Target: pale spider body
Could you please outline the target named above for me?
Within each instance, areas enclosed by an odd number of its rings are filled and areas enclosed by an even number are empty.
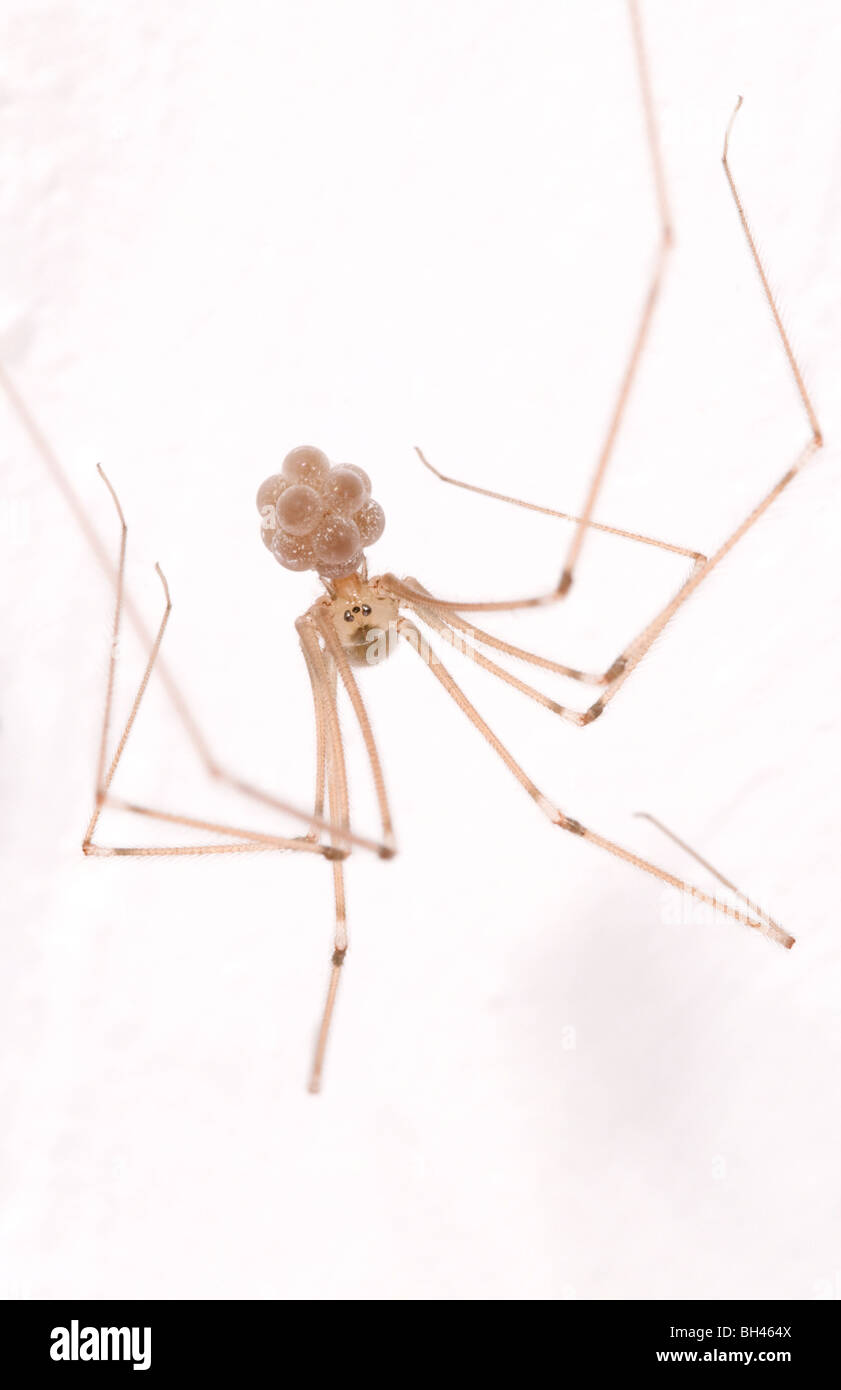
[[[650,83],[637,6],[631,1],[629,9],[660,227],[654,266],[626,368],[581,511],[574,515],[505,495],[440,473],[418,452],[423,463],[444,483],[572,523],[574,528],[557,583],[544,594],[469,602],[439,598],[417,581],[385,573],[369,579],[365,551],[381,536],[386,519],[364,470],[353,464],[333,464],[318,447],[303,444],[286,455],[280,470],[261,485],[257,497],[263,542],[282,568],[316,573],[326,590],[295,623],[312,690],[316,738],[315,799],[311,807],[302,807],[226,772],[217,762],[177,686],[158,658],[171,606],[163,573],[166,606],[156,637],[147,637],[135,608],[123,593],[127,525],[110,482],[122,529],[108,684],[101,734],[94,809],[82,845],[88,855],[187,855],[281,850],[320,856],[328,862],[335,890],[335,928],[328,990],[309,1087],[318,1090],[338,984],[348,947],[343,860],[357,848],[391,857],[395,844],[382,766],[354,667],[383,660],[399,639],[410,645],[467,719],[552,824],[790,948],[791,935],[670,831],[665,831],[743,903],[739,908],[674,875],[580,822],[544,793],[490,728],[416,626],[415,619],[444,642],[458,647],[482,668],[576,728],[583,729],[604,713],[678,610],[798,476],[823,442],[818,421],[772,294],[728,162],[729,126],[722,155],[725,173],[751,257],[800,398],[809,432],[799,454],[710,555],[595,519],[594,513],[642,356],[674,238]],[[510,611],[565,601],[571,590],[579,555],[590,528],[672,553],[690,567],[683,584],[603,671],[588,672],[530,652],[473,625],[474,614]],[[156,667],[206,771],[259,802],[295,816],[303,832],[291,837],[127,802],[114,796],[112,783],[152,672]],[[109,804],[171,824],[215,834],[215,843],[156,846],[107,846],[94,839],[101,814]],[[378,804],[380,826],[377,836],[363,835],[351,821],[338,688],[342,686],[364,742]],[[123,608],[148,641],[150,652],[131,710],[110,761],[107,756],[118,635]],[[566,707],[500,663],[499,657],[514,658],[541,674],[556,673],[598,693],[580,708]],[[62,487],[101,561],[108,566],[107,553],[85,518],[55,458],[4,372],[2,382],[22,421]]]
[[[335,582],[336,596],[317,600],[328,614],[343,646],[353,662],[375,665],[385,659],[394,649],[395,644],[392,638],[399,615],[398,601],[382,591],[383,576],[367,579],[360,573]]]

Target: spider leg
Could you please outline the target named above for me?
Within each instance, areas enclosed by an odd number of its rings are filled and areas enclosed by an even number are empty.
[[[391,818],[380,761],[366,708],[348,660],[329,622],[321,619],[317,610],[311,611],[296,623],[309,670],[317,712],[320,706],[324,730],[321,757],[326,770],[331,822],[346,830],[348,822],[347,777],[335,685],[337,673],[345,688],[355,713],[366,748],[381,812],[382,836],[379,851],[381,858],[391,857],[394,852]],[[335,903],[335,931],[328,988],[317,1039],[309,1086],[310,1092],[317,1093],[320,1089],[324,1062],[342,969],[348,948],[344,870],[341,860],[336,857],[332,865]],[[324,770],[318,769],[317,774],[316,808],[324,790]]]
[[[601,685],[607,683],[605,674],[588,673],[554,661],[499,638],[476,626],[468,623],[449,607],[440,608],[434,597],[414,576],[409,576],[403,588],[404,592],[399,596],[404,605],[431,623],[431,616],[437,615],[438,622],[474,641],[534,666],[579,682],[592,685]],[[507,674],[492,663],[486,667],[505,678]],[[545,698],[527,687],[525,693],[531,693],[543,702]],[[405,596],[412,591],[416,596],[411,599]]]
[[[793,946],[795,940],[768,915],[757,909],[749,915],[677,877],[583,825],[563,812],[544,795],[481,716],[410,620],[400,617],[397,624],[398,631],[418,653],[439,682],[474,726],[482,735],[550,821],[558,827],[583,839],[665,883],[711,906],[718,911],[756,930],[785,947]]]
[[[553,602],[564,597],[572,585],[575,568],[589,528],[629,535],[633,534],[594,523],[592,517],[610,463],[612,459],[623,419],[645,349],[674,239],[648,65],[636,0],[629,0],[629,13],[655,189],[659,226],[659,239],[653,267],[634,336],[604,438],[589,485],[581,514],[576,516],[542,507],[445,475],[431,465],[420,450],[416,450],[422,463],[441,481],[484,496],[575,522],[576,528],[571,540],[558,584],[542,601]],[[678,547],[663,546],[686,554]]]
[[[311,685],[316,731],[316,769],[314,807],[314,817],[323,820],[324,814],[327,774],[327,734],[325,704],[321,688],[315,677],[310,660],[304,652]],[[335,695],[335,673],[330,671],[330,691]],[[315,838],[315,830],[310,830],[309,835]]]
[[[823,446],[823,435],[798,362],[780,316],[779,309],[749,224],[743,201],[731,171],[729,160],[729,145],[733,124],[743,101],[740,96],[726,130],[722,158],[723,167],[756,272],[758,276],[811,431],[811,437],[798,455],[794,463],[711,557],[696,569],[675,597],[616,660],[605,676],[611,687],[598,703],[598,714],[614,696],[676,611],[707,576],[726,556],[797,476],[809,460]]]
[[[448,477],[434,469],[416,445],[416,451],[424,464],[442,480],[481,495],[566,521],[579,522],[583,527],[649,546],[693,561],[696,566],[705,561],[707,557],[697,550],[625,529],[533,503]],[[548,606],[555,603],[567,590],[556,589],[523,598],[476,602],[435,598],[434,603],[439,609],[465,612],[479,611],[498,612]],[[389,572],[382,577],[396,595],[407,598],[418,597],[407,586],[410,581],[402,581]]]
[[[126,553],[127,525],[116,491],[100,466],[99,471],[112,497],[120,521],[121,537],[115,591],[115,605],[105,698],[98,755],[95,805],[82,842],[83,853],[90,855],[145,855],[228,853],[268,848],[312,851],[313,845],[303,837],[283,837],[267,832],[254,832],[234,826],[221,825],[198,818],[138,806],[131,802],[119,801],[112,796],[111,787],[158,659],[172,607],[167,581],[160,566],[155,566],[164,590],[165,607],[156,635],[152,641],[144,670],[126,721],[109,764],[107,750],[112,711],[118,645],[125,599],[124,582]],[[230,835],[243,843],[228,846],[112,847],[96,844],[94,836],[105,805],[118,806],[131,812],[176,824]],[[365,837],[356,837],[347,829],[340,850],[333,849],[330,853],[345,852],[348,842],[355,841],[370,849],[374,843]],[[313,823],[314,817],[289,806],[291,812]],[[319,823],[321,829],[330,829],[330,823],[322,819]],[[287,809],[285,803],[278,800],[274,803],[281,809]],[[326,852],[322,846],[317,852]]]
[[[110,580],[119,586],[121,581],[119,565],[116,571],[107,549],[70,482],[55,450],[45,435],[4,365],[0,361],[0,385],[25,434],[43,462],[66,503],[96,559]],[[161,654],[155,661],[155,676],[162,684],[197,756],[210,777],[231,787],[247,798],[307,822],[312,822],[312,816],[300,808],[224,768],[214,754],[190,707],[187,699]],[[124,593],[118,610],[127,616],[147,652],[152,648],[153,638],[139,610],[128,593]],[[378,845],[349,831],[347,840],[364,848],[378,850]],[[122,514],[115,495],[114,499],[122,522]],[[320,828],[328,831],[330,826],[325,823]],[[114,495],[106,477],[105,481]]]
[[[294,850],[322,854],[325,847],[307,837],[283,837],[267,832],[220,823],[146,806],[109,795],[104,803],[111,807],[166,823],[229,836],[242,843],[215,845],[201,845],[157,847],[110,847],[87,841],[85,854],[102,857],[121,855],[173,855],[244,852],[266,850]]]
[[[793,464],[720,547],[705,563],[697,567],[676,594],[660,612],[620,654],[603,674],[600,681],[608,687],[588,711],[588,724],[601,715],[645,656],[668,623],[690,596],[761,517],[794,479],[822,444],[822,438],[818,432],[803,448]]]
[[[149,808],[111,796],[110,789],[150,679],[171,611],[171,601],[165,577],[160,567],[156,567],[164,588],[166,604],[164,613],[128,717],[107,772],[105,768],[107,739],[112,707],[116,655],[120,624],[120,608],[122,597],[126,529],[121,510],[122,536],[117,598],[101,736],[95,806],[85,834],[82,847],[85,854],[95,856],[175,856],[251,852],[259,850],[305,850],[321,852],[321,847],[304,841]],[[103,808],[107,805],[166,822],[230,836],[241,843],[208,845],[152,846],[103,846],[93,839]],[[119,510],[119,503],[108,479],[102,474]]]
[[[333,871],[336,921],[333,953],[327,994],[318,1033],[308,1089],[314,1095],[320,1090],[324,1062],[341,974],[348,946],[343,862],[336,860],[332,866]]]
[[[326,656],[320,645],[318,632],[309,614],[296,621],[296,627],[312,684],[314,701],[321,705],[325,722],[325,760],[332,821],[334,825],[333,844],[335,850],[346,842],[349,834],[349,804],[346,768],[338,705],[333,687],[333,675]]]
[[[464,652],[478,665],[568,722],[579,726],[586,716],[582,713],[567,708],[508,671],[487,657],[462,634],[471,632],[466,623],[458,627],[450,619],[444,620],[431,609],[426,609],[420,604],[410,604],[412,610],[451,645]]]
[[[95,793],[98,800],[105,781],[105,766],[112,708],[121,617],[124,600],[124,590],[127,537],[127,524],[118,496],[100,464],[97,464],[97,470],[105,483],[111,495],[118,514],[121,532],[117,574],[115,607],[113,618],[105,701],[97,766]],[[167,618],[169,610],[168,594]]]
[[[100,739],[95,800],[95,806],[84,837],[82,848],[85,853],[90,852],[93,837],[106,799],[132,729],[155,664],[171,613],[172,603],[166,579],[159,565],[155,566],[164,590],[165,608],[125,725],[107,771],[105,767],[107,759],[107,744],[113,701],[115,671],[124,595],[124,578],[126,551],[127,527],[117,494],[100,465],[98,471],[108,487],[118,513],[121,527],[121,538],[114,614],[105,700]]]
[[[314,701],[323,732],[317,743],[316,808],[323,797],[326,783],[331,820],[338,826],[346,826],[348,818],[347,777],[335,685],[335,664],[319,643],[317,629],[309,614],[297,622],[302,647],[310,676]],[[316,1042],[308,1089],[314,1095],[320,1090],[324,1063],[342,969],[348,947],[343,855],[334,857],[332,863],[335,909],[335,929],[327,993]]]
[[[668,259],[674,240],[650,77],[637,0],[629,0],[629,12],[657,202],[660,230],[655,262],[635,335],[604,440],[584,504],[583,515],[570,544],[559,585],[559,596],[567,592],[572,584],[574,571],[585,537],[586,530],[600,493],[646,344],[662,285]]]
[[[320,615],[315,611],[313,619],[333,662],[350,700],[364,741],[373,779],[380,812],[382,831],[382,857],[390,857],[395,853],[392,820],[380,759],[366,707],[349,661],[330,620]]]
[[[722,160],[727,179],[754,264],[810,428],[811,436],[790,467],[710,557],[695,554],[692,572],[676,594],[617,657],[605,671],[595,678],[555,665],[549,667],[560,673],[606,686],[606,690],[585,713],[582,724],[590,723],[601,715],[677,611],[789,486],[823,444],[822,432],[799,365],[784,327],[729,164],[729,144],[733,121],[741,105],[740,97],[726,131]],[[460,603],[431,598],[422,587],[401,582],[391,575],[385,575],[382,582],[393,594],[409,603],[420,600],[425,609],[440,612],[500,611],[551,602],[553,595],[510,603]],[[547,663],[496,639],[490,639],[490,645],[541,665]],[[484,642],[489,635],[477,631],[475,635]]]
[[[682,839],[666,826],[655,816],[647,812],[636,812],[638,818],[647,820],[704,868],[708,872],[751,908],[756,909],[754,901],[716,868]],[[768,916],[763,912],[762,916]]]
[[[598,674],[583,672],[552,661],[507,642],[467,623],[447,607],[441,612],[434,598],[403,598],[404,593],[427,594],[420,582],[412,577],[400,589],[399,595],[403,604],[439,633],[451,644],[464,650],[478,665],[576,727],[584,727],[594,721],[603,711],[608,701],[619,687],[619,678],[626,671],[626,658],[620,658],[605,672]],[[610,690],[586,710],[575,710],[560,703],[508,671],[479,650],[474,641],[536,666],[586,684],[611,686]]]
[[[349,812],[346,770],[339,712],[335,686],[337,674],[347,692],[364,740],[381,813],[382,838],[378,853],[385,859],[394,854],[391,818],[380,761],[366,708],[349,662],[329,620],[322,618],[316,607],[296,623],[310,675],[317,714],[320,707],[324,731],[321,747],[322,768],[317,769],[316,808],[323,796],[325,768],[329,800],[330,820],[342,829],[347,829]],[[313,1094],[320,1090],[324,1062],[342,969],[348,948],[344,868],[338,856],[332,864],[335,902],[335,931],[328,988],[317,1039],[309,1087]]]

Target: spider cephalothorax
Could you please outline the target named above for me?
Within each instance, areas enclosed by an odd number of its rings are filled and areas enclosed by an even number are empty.
[[[332,465],[324,452],[314,446],[304,445],[292,450],[284,459],[280,473],[267,478],[258,490],[257,505],[261,515],[263,541],[281,565],[295,571],[315,570],[328,581],[353,575],[363,563],[364,549],[380,538],[385,525],[385,515],[379,504],[372,499],[370,478],[362,469],[350,464]]]
[[[352,660],[373,665],[382,660],[396,645],[394,638],[399,611],[396,598],[382,592],[378,579],[369,580],[360,573],[334,581],[334,596],[323,600],[342,645]]]

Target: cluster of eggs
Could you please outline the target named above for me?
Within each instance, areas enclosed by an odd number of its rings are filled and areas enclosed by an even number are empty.
[[[378,540],[384,529],[385,517],[381,506],[372,499],[370,479],[362,469],[350,464],[332,466],[326,454],[315,446],[303,445],[294,449],[285,457],[280,472],[264,481],[257,493],[257,507],[261,514],[263,541],[281,565],[295,571],[314,570],[328,578],[342,578],[357,571],[362,561],[364,548]]]

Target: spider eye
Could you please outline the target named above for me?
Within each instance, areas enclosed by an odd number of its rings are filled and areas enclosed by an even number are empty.
[[[351,622],[353,619],[353,615],[350,610],[346,610],[343,615],[346,622]]]
[[[364,616],[369,616],[372,611],[370,605],[364,604],[362,607],[362,612]]]

